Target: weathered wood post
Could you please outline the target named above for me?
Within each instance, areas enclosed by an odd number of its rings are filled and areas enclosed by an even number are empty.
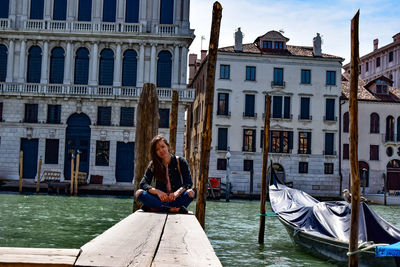
[[[36,189],[36,193],[39,194],[40,192],[40,179],[41,169],[42,163],[42,159],[41,155],[39,160],[38,167],[37,178]]]
[[[169,136],[170,152],[173,154],[177,153],[176,152],[176,140],[177,132],[178,114],[179,96],[177,91],[173,90],[172,98],[172,102],[170,118],[170,132]]]
[[[19,169],[19,194],[22,194],[22,190],[23,176],[23,151],[20,151],[20,155],[19,164],[20,162]]]
[[[217,0],[213,6],[212,23],[211,27],[207,72],[205,100],[204,106],[205,110],[203,125],[203,130],[201,138],[200,162],[199,175],[199,186],[196,204],[196,216],[201,226],[205,229],[205,215],[206,199],[209,163],[210,148],[212,136],[212,125],[213,103],[214,93],[215,71],[219,39],[220,26],[222,14],[222,6]]]
[[[351,215],[350,228],[349,251],[354,253],[358,248],[359,215],[360,203],[360,182],[358,160],[358,107],[357,96],[358,90],[359,42],[359,9],[351,22],[351,64],[350,97],[349,106],[350,128],[350,160],[352,193],[351,200]],[[358,254],[354,254],[349,256],[348,266],[353,267],[358,265]]]
[[[142,89],[137,109],[137,122],[135,139],[134,180],[134,193],[139,189],[139,184],[150,161],[150,143],[153,137],[158,134],[159,122],[159,106],[157,90],[154,84],[149,83],[145,83]],[[140,208],[140,204],[134,197],[133,212],[134,212]]]
[[[71,155],[71,165],[70,182],[70,195],[72,196],[74,192],[74,176],[75,178],[74,171],[74,157],[75,157],[73,153]]]
[[[264,131],[263,156],[263,160],[261,180],[261,191],[260,214],[260,221],[258,241],[259,245],[264,243],[265,221],[265,212],[266,214],[265,206],[267,195],[266,197],[267,191],[267,177],[266,179],[267,173],[268,158],[269,142],[269,133],[270,123],[271,101],[271,96],[267,94],[266,97],[266,108],[265,112],[266,112],[264,124]],[[271,164],[271,175],[270,179],[272,179],[272,161]]]
[[[78,194],[78,181],[79,173],[80,157],[80,153],[78,150],[76,160],[76,168],[74,178],[75,176],[74,185],[74,196],[77,196]]]

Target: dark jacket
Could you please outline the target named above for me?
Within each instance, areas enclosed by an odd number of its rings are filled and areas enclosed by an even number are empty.
[[[168,166],[170,181],[173,193],[181,187],[189,189],[193,186],[191,175],[187,161],[183,157],[179,157],[179,162],[181,174],[179,172],[177,164],[177,158],[171,154],[171,160]],[[151,184],[154,176],[152,171],[153,167],[151,162],[146,170],[144,175],[140,183],[139,188],[147,191],[152,188]],[[167,192],[166,184],[160,181],[156,180],[156,184],[155,188],[160,190],[164,192]],[[182,175],[182,180],[181,178]]]

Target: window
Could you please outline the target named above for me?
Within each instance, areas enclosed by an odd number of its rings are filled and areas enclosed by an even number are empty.
[[[171,87],[171,83],[172,63],[172,56],[170,52],[168,51],[161,51],[158,56],[157,73],[157,87],[169,88]]]
[[[263,48],[265,48],[272,49],[272,41],[263,41]]]
[[[392,116],[388,116],[386,119],[386,128],[385,141],[394,141],[394,117]]]
[[[299,173],[308,173],[308,162],[299,162]]]
[[[301,102],[300,109],[300,119],[303,120],[311,120],[310,111],[310,98],[308,97],[301,97],[300,102]]]
[[[270,136],[269,152],[276,153],[291,153],[291,149],[293,148],[293,132],[291,131],[271,131]]]
[[[348,161],[349,157],[349,144],[343,144],[343,159],[347,159]]]
[[[41,20],[43,19],[44,1],[45,0],[31,0],[31,6],[30,15],[30,19],[35,20]]]
[[[78,21],[91,21],[92,5],[92,0],[79,0],[78,15]]]
[[[246,80],[251,81],[255,81],[256,73],[256,67],[252,66],[246,66]]]
[[[389,54],[389,62],[392,62],[393,60],[393,51],[390,51]]]
[[[255,152],[256,150],[256,130],[252,129],[244,129],[243,132],[243,149],[241,150],[248,152]]]
[[[0,45],[0,82],[4,82],[6,81],[7,69],[7,47],[4,45]],[[0,11],[1,13],[1,9],[0,7]]]
[[[111,107],[98,107],[97,121],[97,125],[108,126],[112,125],[111,124]]]
[[[110,49],[103,49],[100,55],[99,74],[99,85],[113,85],[114,62],[114,54],[112,50]]]
[[[54,84],[63,84],[64,74],[64,51],[61,47],[57,47],[52,50],[50,61],[50,72],[49,83]]]
[[[228,138],[228,129],[226,128],[218,128],[218,139],[217,150],[219,150],[226,151],[228,148],[227,144]]]
[[[345,133],[349,132],[349,112],[345,112],[343,115],[343,132],[347,132]]]
[[[336,85],[336,72],[334,71],[327,71],[326,74],[326,85]]]
[[[359,161],[358,164],[359,164],[359,168],[360,182],[361,187],[369,187],[369,167],[368,163],[367,163],[363,161]]]
[[[324,174],[333,174],[334,172],[334,164],[332,163],[324,163]]]
[[[291,118],[290,107],[290,97],[288,96],[283,96],[285,97],[279,96],[273,96],[272,111],[272,118],[280,118],[289,119]],[[282,99],[283,101],[283,110],[282,107]]]
[[[311,132],[299,132],[299,147],[298,154],[311,154]]]
[[[114,0],[104,0],[103,5],[103,22],[115,22],[116,20],[116,1]]]
[[[45,164],[58,164],[59,152],[59,139],[46,139],[45,152]]]
[[[126,7],[125,22],[128,23],[138,23],[139,21],[138,17],[139,15],[139,1],[141,0],[126,0]]]
[[[169,122],[170,116],[170,110],[168,109],[159,109],[160,120],[159,123],[159,128],[169,128],[170,126],[170,120]]]
[[[376,67],[380,67],[380,57],[377,57],[376,60]]]
[[[110,142],[108,141],[96,141],[96,158],[95,165],[98,166],[109,166],[109,154]]]
[[[9,9],[9,4],[10,0],[0,0],[0,5],[2,8],[0,10],[0,18],[8,18],[9,14],[8,15]]]
[[[4,103],[0,102],[0,122],[3,122],[3,115],[2,117],[3,113],[3,104]]]
[[[245,97],[245,109],[244,116],[247,117],[255,117],[255,111],[254,113],[255,107],[255,95],[246,94]]]
[[[121,107],[120,116],[120,126],[134,126],[134,118],[135,108],[131,107]]]
[[[76,53],[75,62],[74,84],[76,84],[87,85],[88,83],[89,61],[89,51],[85,48],[79,48]]]
[[[229,114],[229,94],[227,93],[218,93],[218,102],[217,111],[217,115],[223,115],[228,116]]]
[[[38,121],[38,104],[25,104],[25,113],[24,122],[29,123],[37,123]]]
[[[274,86],[282,86],[284,85],[283,78],[283,68],[274,68],[274,72],[273,83]]]
[[[53,20],[59,20],[64,21],[66,20],[67,4],[67,0],[54,0],[53,13]]]
[[[230,65],[222,65],[221,63],[220,68],[220,79],[230,79]]]
[[[52,124],[60,124],[61,110],[61,105],[48,105],[47,114],[47,123]]]
[[[217,170],[226,170],[227,168],[227,159],[223,158],[219,158],[218,160],[217,158]]]
[[[325,133],[325,148],[324,155],[335,155],[334,146],[334,133]]]
[[[380,122],[379,121],[380,119],[378,114],[376,113],[372,113],[370,116],[370,133],[379,133],[380,131],[379,129],[380,125],[379,127]]]
[[[243,170],[246,171],[252,172],[253,170],[253,160],[244,160],[243,165]]]
[[[135,50],[126,50],[123,55],[122,78],[122,86],[136,86],[137,76],[137,54]]]
[[[366,68],[366,72],[370,71],[369,70],[369,63],[367,61],[365,66]]]
[[[27,82],[30,83],[40,83],[41,73],[41,55],[42,51],[40,47],[38,46],[33,46],[29,49],[28,56],[27,77]]]
[[[379,160],[379,145],[370,145],[370,160]]]
[[[264,137],[264,130],[261,130],[260,133],[260,148],[263,149]]]
[[[160,24],[173,24],[173,16],[174,0],[161,0],[160,15]]]
[[[326,99],[326,109],[325,120],[328,121],[336,121],[335,114],[335,99]]]
[[[279,41],[275,41],[274,44],[274,48],[277,49],[283,49],[283,42]]]
[[[310,84],[311,82],[311,70],[307,70],[303,69],[301,71],[301,83],[304,84]]]

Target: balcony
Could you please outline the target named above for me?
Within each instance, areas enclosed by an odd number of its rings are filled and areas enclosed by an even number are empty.
[[[286,84],[285,81],[271,81],[271,88],[285,88]]]
[[[0,21],[0,29],[9,29],[11,26],[11,20],[9,19],[1,18]]]
[[[311,121],[312,120],[312,116],[311,115],[307,117],[303,116],[303,117],[300,115],[298,115],[298,120],[301,121]]]
[[[177,34],[178,30],[178,25],[160,24],[158,24],[154,27],[156,27],[156,33],[161,34],[167,34],[171,35],[173,34]]]
[[[325,151],[324,149],[323,154],[323,155],[328,156],[336,156],[337,154],[337,152],[335,151],[329,150],[331,151]]]
[[[257,113],[251,113],[253,114],[249,113],[243,112],[243,118],[257,118]]]
[[[17,96],[49,96],[53,97],[60,96],[64,97],[73,96],[81,96],[91,98],[133,99],[139,100],[142,88],[140,87],[105,86],[77,85],[53,84],[40,84],[18,83],[4,83],[0,83],[0,95]],[[193,102],[195,95],[195,89],[179,89],[178,92],[179,100],[183,102]],[[172,100],[172,93],[174,89],[170,88],[157,88],[158,96],[160,100]]]
[[[228,117],[232,116],[231,115],[231,112],[230,111],[228,112],[217,110],[217,116]]]
[[[398,134],[391,134],[388,133],[380,135],[382,136],[382,142],[386,144],[399,144],[400,142],[400,135]]]
[[[332,118],[331,117],[327,118],[326,116],[323,116],[323,121],[326,122],[337,122],[337,116],[336,116]]]

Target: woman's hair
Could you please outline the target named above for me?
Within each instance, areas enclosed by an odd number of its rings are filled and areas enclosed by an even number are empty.
[[[150,154],[153,166],[153,172],[155,179],[164,183],[167,183],[166,170],[167,169],[163,166],[162,161],[158,156],[156,151],[156,147],[158,143],[158,142],[163,141],[167,146],[169,150],[169,143],[165,137],[161,135],[156,135],[152,140],[150,144]]]

